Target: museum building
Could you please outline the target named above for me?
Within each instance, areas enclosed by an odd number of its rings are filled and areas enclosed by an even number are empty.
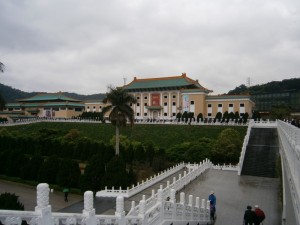
[[[172,119],[176,118],[177,113],[192,112],[195,117],[202,112],[203,118],[214,118],[219,111],[223,114],[227,111],[228,113],[233,112],[233,113],[238,112],[240,116],[247,113],[252,117],[252,111],[255,105],[250,95],[209,95],[212,91],[204,87],[197,81],[190,78],[184,73],[180,76],[154,78],[140,79],[134,77],[133,81],[123,87],[137,99],[137,103],[132,106],[135,113],[135,119]]]
[[[70,98],[66,96],[61,93],[41,93],[43,94],[38,94],[32,97],[23,99],[19,99],[17,103],[10,103],[6,104],[4,109],[1,113],[1,117],[8,117],[12,119],[16,119],[37,117],[58,118],[69,118],[76,117],[82,114],[85,110],[85,104],[80,100]]]

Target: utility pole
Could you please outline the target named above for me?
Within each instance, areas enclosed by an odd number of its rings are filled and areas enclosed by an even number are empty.
[[[124,86],[126,85],[127,78],[123,76]]]
[[[251,85],[251,78],[249,77],[247,77],[247,82],[246,80],[247,87],[250,87]]]

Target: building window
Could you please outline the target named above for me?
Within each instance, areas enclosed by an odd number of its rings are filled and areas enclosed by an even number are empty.
[[[137,113],[137,116],[140,116],[140,113]]]
[[[60,110],[67,110],[65,109],[67,108],[64,107],[60,108]]]
[[[240,107],[244,107],[244,103],[242,103],[241,102]]]
[[[164,116],[167,116],[167,113],[164,113]]]
[[[144,103],[144,106],[147,106],[147,103]]]
[[[169,97],[166,95],[163,97],[166,99]]]
[[[102,109],[102,106],[101,106],[98,108]]]
[[[132,106],[132,103],[130,103],[130,106]]]
[[[147,116],[147,113],[144,113],[144,116]]]
[[[53,111],[59,111],[59,108],[52,108]]]
[[[172,98],[176,98],[176,95],[173,95]]]
[[[175,106],[176,106],[176,102],[172,102],[172,105]]]
[[[176,113],[172,113],[172,116],[176,116]]]
[[[73,110],[73,108],[72,107],[68,107],[68,110]]]
[[[189,104],[194,105],[194,101],[190,101],[192,102]]]
[[[139,95],[137,98],[136,96],[136,99],[140,99]]]
[[[167,102],[164,102],[164,106],[167,106]]]
[[[212,107],[211,104],[208,104],[208,108],[211,108]]]
[[[233,104],[229,104],[229,107],[233,107]]]
[[[140,103],[137,103],[137,106],[140,106]]]
[[[80,112],[82,111],[82,108],[75,108],[75,111]]]
[[[89,109],[89,106],[87,106],[87,109]]]
[[[147,99],[147,96],[145,96],[144,99]]]
[[[222,104],[218,104],[218,107],[222,107]]]
[[[212,114],[210,113],[208,113],[208,115],[210,118]]]

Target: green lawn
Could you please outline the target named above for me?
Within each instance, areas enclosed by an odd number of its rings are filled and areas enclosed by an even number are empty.
[[[200,138],[203,137],[214,139],[218,136],[221,131],[229,127],[238,131],[242,139],[244,138],[247,128],[246,126],[215,126],[193,125],[179,125],[157,124],[150,125],[148,124],[136,124],[132,127],[122,128],[120,134],[126,136],[130,140],[138,141],[143,143],[147,141],[152,141],[157,147],[165,148],[188,141],[195,141]],[[8,127],[4,127],[9,131],[32,135],[42,129],[52,129],[59,130],[60,135],[65,135],[70,129],[76,129],[80,131],[81,135],[96,140],[102,140],[105,142],[109,141],[115,134],[115,129],[111,124],[93,123],[86,123],[43,122],[39,123],[35,123],[27,125],[21,125]]]

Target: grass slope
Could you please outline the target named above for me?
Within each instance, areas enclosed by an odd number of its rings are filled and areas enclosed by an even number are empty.
[[[202,137],[214,139],[218,136],[221,131],[229,127],[238,131],[242,139],[244,138],[247,128],[246,126],[213,126],[191,125],[166,125],[168,124],[161,125],[157,124],[153,125],[137,124],[132,127],[126,127],[121,129],[121,135],[127,136],[128,139],[132,141],[138,141],[144,143],[151,140],[156,146],[163,148],[168,148],[171,146],[184,142],[195,141]],[[42,129],[52,129],[59,130],[61,135],[67,134],[70,129],[78,129],[82,135],[89,138],[106,142],[110,141],[115,134],[115,127],[110,124],[88,123],[74,123],[52,122],[42,122],[40,123],[36,123],[25,125],[6,127],[10,131],[29,135],[33,135]]]

